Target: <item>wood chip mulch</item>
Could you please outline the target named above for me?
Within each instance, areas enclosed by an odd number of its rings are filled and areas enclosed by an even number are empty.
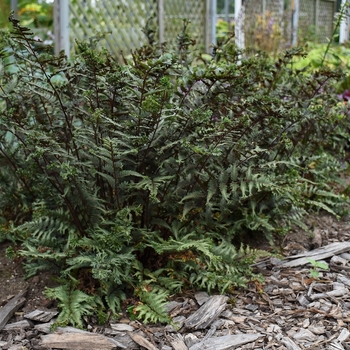
[[[170,301],[167,310],[173,321],[174,325],[147,325],[126,318],[110,323],[104,327],[89,325],[86,331],[71,327],[57,328],[53,333],[50,328],[58,312],[53,309],[35,310],[27,314],[19,312],[25,300],[25,292],[16,296],[0,309],[0,349],[13,350],[65,349],[84,350],[140,349],[155,350],[200,350],[205,349],[220,350],[239,349],[274,350],[299,350],[303,349],[316,350],[350,350],[350,244],[349,240],[350,228],[342,236],[342,240],[328,238],[326,242],[312,250],[299,249],[298,253],[281,259],[274,257],[267,257],[255,264],[254,268],[265,276],[265,282],[252,282],[247,290],[230,295],[209,295],[202,291]],[[311,276],[313,266],[307,258],[317,261],[324,261],[329,265],[329,270],[319,270],[317,278]],[[295,251],[291,242],[290,251]]]

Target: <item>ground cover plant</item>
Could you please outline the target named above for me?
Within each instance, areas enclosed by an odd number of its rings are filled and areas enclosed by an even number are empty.
[[[209,291],[230,292],[255,278],[249,267],[257,253],[239,244],[246,235],[281,236],[294,224],[303,226],[303,218],[309,211],[322,209],[337,215],[342,215],[346,196],[333,190],[348,138],[349,115],[347,105],[339,102],[333,84],[341,73],[325,68],[302,75],[291,67],[294,57],[305,53],[299,48],[288,50],[274,60],[262,53],[245,58],[230,40],[216,49],[212,59],[201,60],[193,53],[186,21],[175,48],[158,45],[154,40],[154,31],[146,30],[150,44],[133,53],[132,58],[121,65],[108,51],[95,49],[96,40],[78,43],[80,53],[68,62],[64,56],[56,57],[36,46],[29,31],[12,18],[13,32],[3,36],[1,44],[0,95],[0,158],[0,191],[1,237],[21,243],[21,249],[8,252],[23,257],[28,277],[46,269],[57,274],[60,286],[47,290],[47,296],[57,300],[61,311],[57,323],[84,327],[83,316],[95,314],[103,324],[111,310],[116,315],[126,297],[133,295],[138,299],[129,308],[131,315],[152,322],[169,321],[163,307],[168,295],[188,288],[205,289]]]

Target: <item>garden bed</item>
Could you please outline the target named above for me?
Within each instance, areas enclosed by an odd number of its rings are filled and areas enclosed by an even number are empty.
[[[99,326],[93,318],[87,319],[86,325],[88,332],[69,327],[57,329],[55,333],[50,332],[51,322],[27,320],[26,315],[35,310],[56,311],[55,306],[41,294],[46,286],[52,286],[53,282],[47,273],[38,275],[26,281],[23,280],[23,273],[19,262],[7,260],[4,251],[7,245],[3,244],[1,250],[1,264],[0,285],[4,286],[0,292],[1,305],[6,305],[14,295],[26,289],[27,293],[24,305],[16,311],[0,334],[0,348],[5,349],[47,349],[58,348],[59,344],[65,349],[90,349],[176,349],[229,349],[234,346],[238,349],[277,349],[281,350],[314,349],[348,349],[348,325],[350,321],[350,309],[349,278],[350,264],[348,255],[340,254],[325,259],[329,264],[330,269],[320,273],[318,279],[313,279],[310,274],[311,265],[283,268],[280,258],[270,257],[262,259],[255,267],[265,278],[264,283],[252,282],[247,290],[239,290],[234,294],[223,296],[210,297],[205,292],[189,291],[171,297],[168,310],[174,322],[182,326],[177,330],[171,325],[149,325],[130,319],[126,306],[119,319],[110,320],[105,326]],[[308,226],[321,239],[323,247],[338,242],[349,242],[350,227],[347,221],[338,221],[328,214],[309,217]],[[280,244],[284,255],[289,256],[311,250],[313,237],[300,229],[289,233]],[[215,316],[211,307],[198,311],[201,305],[211,305],[215,304],[215,310],[222,310]]]

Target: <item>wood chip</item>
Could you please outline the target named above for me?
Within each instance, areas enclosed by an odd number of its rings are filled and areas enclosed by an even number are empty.
[[[337,339],[337,341],[341,342],[341,343],[348,339],[350,334],[349,330],[345,328],[343,328],[340,334]]]
[[[58,312],[56,311],[45,311],[37,309],[30,313],[24,315],[24,319],[25,318],[35,321],[42,322],[49,322],[52,318],[58,314]]]
[[[194,296],[197,302],[200,306],[204,304],[204,303],[208,301],[209,297],[208,293],[204,292],[199,292],[194,295]]]
[[[7,325],[2,329],[6,331],[15,330],[22,330],[33,327],[33,324],[27,320],[23,320],[16,322],[7,324]]]
[[[188,350],[188,348],[183,339],[182,335],[180,334],[175,334],[171,337],[167,337],[170,342],[170,344],[174,350]]]
[[[185,321],[185,327],[188,328],[200,329],[204,329],[213,322],[214,322],[219,315],[223,312],[226,307],[228,298],[227,296],[220,295],[216,295],[211,297],[194,313]]]
[[[200,342],[200,339],[199,341],[198,337],[191,333],[184,335],[184,341],[189,348],[194,345]]]
[[[128,334],[132,340],[141,346],[147,349],[148,350],[157,350],[159,349],[155,346],[145,338],[140,335],[141,334],[136,333],[128,332]]]
[[[110,326],[113,330],[123,332],[131,332],[135,330],[135,328],[134,327],[129,325],[130,324],[121,323],[117,323],[115,324],[111,323]]]
[[[307,329],[301,329],[295,334],[294,334],[293,338],[299,342],[302,341],[315,342],[317,338],[318,337],[309,330]]]
[[[307,252],[300,254],[291,256],[286,258],[286,260],[292,260],[290,261],[284,262],[279,266],[284,268],[289,267],[294,267],[309,264],[308,258],[318,261],[350,250],[350,242],[335,242],[325,246],[321,247],[312,251]]]
[[[124,345],[117,342],[113,339],[109,338],[99,334],[89,333],[65,333],[63,334],[53,333],[46,335],[42,336],[42,340],[40,344],[41,347],[54,348],[61,349],[84,350],[108,350],[115,349],[117,346],[125,349]]]
[[[2,330],[10,319],[19,308],[25,304],[26,298],[23,297],[27,294],[27,290],[24,290],[11,299],[7,304],[0,309],[0,330]]]
[[[257,333],[259,334],[244,334],[232,335],[217,337],[210,338],[202,342],[196,344],[189,348],[189,350],[202,350],[207,349],[214,350],[212,349],[219,350],[227,350],[249,343],[253,342],[265,335]]]
[[[342,289],[338,289],[324,293],[319,293],[311,295],[310,296],[311,299],[314,300],[322,298],[333,297],[341,297],[349,294],[349,290],[346,288],[340,288]]]
[[[292,341],[289,337],[285,337],[281,336],[282,337],[277,337],[277,338],[280,342],[286,346],[287,350],[301,350],[301,348]]]

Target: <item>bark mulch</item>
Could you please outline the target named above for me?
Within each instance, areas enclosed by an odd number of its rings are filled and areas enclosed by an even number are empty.
[[[50,328],[57,314],[57,310],[48,306],[42,298],[42,305],[31,303],[31,311],[27,305],[26,291],[30,295],[29,288],[7,299],[0,310],[0,349],[15,350],[57,349],[88,350],[130,349],[195,350],[209,349],[216,350],[242,349],[271,350],[327,349],[332,350],[350,350],[349,326],[350,322],[350,226],[345,222],[339,222],[328,215],[311,219],[309,224],[313,234],[299,231],[292,233],[286,237],[283,243],[283,257],[268,256],[255,263],[254,268],[264,276],[264,282],[255,281],[250,284],[248,289],[229,295],[209,295],[205,292],[196,292],[184,294],[173,299],[168,305],[168,311],[173,321],[173,325],[146,325],[125,317],[109,323],[103,327],[88,323],[87,330],[81,330],[70,327],[58,328],[53,332]],[[329,270],[318,270],[318,276],[312,277],[313,264],[307,259],[328,263]]]

